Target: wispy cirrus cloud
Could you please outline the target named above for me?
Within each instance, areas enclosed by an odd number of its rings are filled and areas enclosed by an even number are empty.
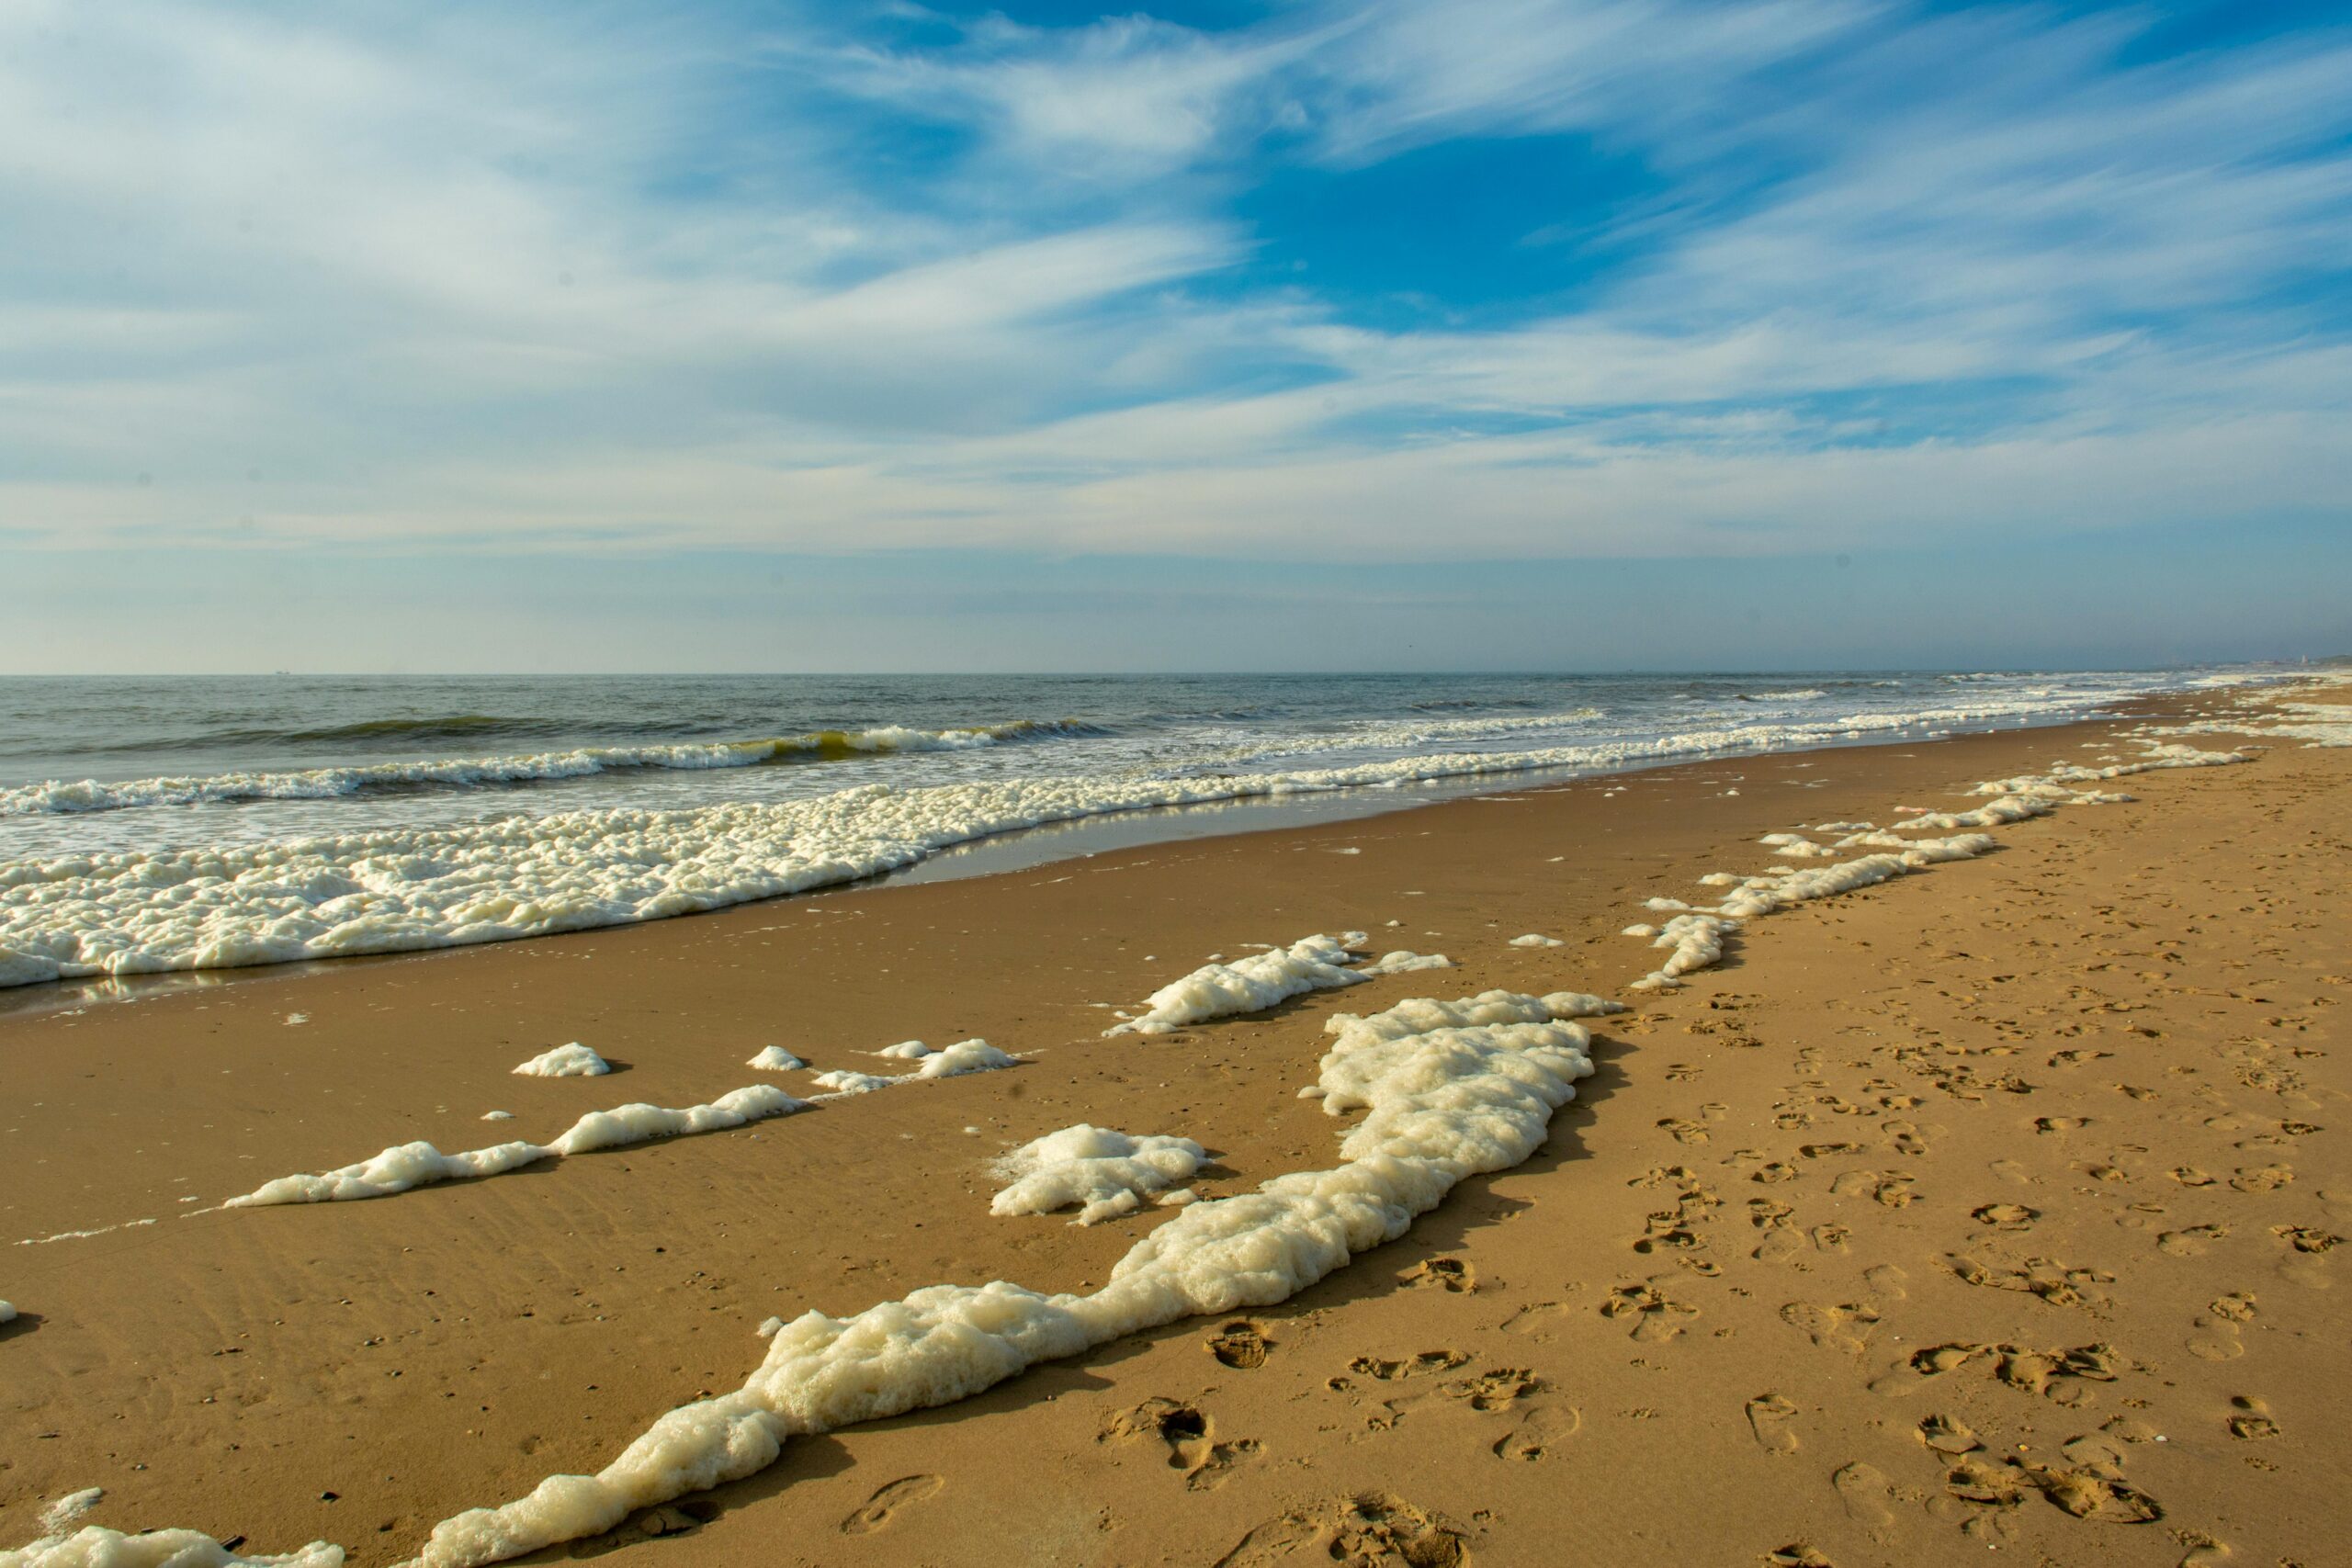
[[[178,538],[216,546],[853,551],[937,547],[1315,558],[1340,528],[1361,557],[1515,558],[1835,548],[1917,536],[2341,516],[2352,383],[2344,257],[2352,254],[2352,35],[2322,27],[2267,39],[2161,32],[2144,13],[1935,12],[1847,0],[1565,0],[1291,6],[1224,28],[1136,14],[1075,26],[819,7],[747,20],[718,7],[469,10],[436,22],[130,0],[118,6],[17,6],[0,29],[0,503],[19,547]],[[1389,172],[1428,156],[1527,197],[1517,238],[1541,287],[1470,298],[1442,205],[1381,209]],[[1338,201],[1417,243],[1401,287],[1311,243]],[[1242,198],[1278,177],[1298,198],[1244,219]],[[1325,263],[1288,273],[1266,262],[1292,242]]]

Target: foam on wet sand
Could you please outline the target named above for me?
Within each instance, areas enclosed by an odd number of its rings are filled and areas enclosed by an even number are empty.
[[[611,1066],[598,1053],[582,1043],[575,1042],[551,1048],[512,1068],[514,1075],[545,1077],[560,1077],[602,1076],[611,1072]]]
[[[1082,1122],[1035,1140],[996,1161],[993,1172],[1010,1182],[991,1201],[990,1213],[1000,1216],[1040,1214],[1075,1206],[1080,1211],[1070,1224],[1089,1225],[1136,1212],[1147,1198],[1179,1187],[1198,1170],[1206,1157],[1202,1145],[1188,1138],[1159,1134],[1132,1135]]]
[[[583,1115],[564,1134],[544,1145],[519,1140],[458,1154],[445,1154],[424,1140],[389,1147],[367,1160],[322,1173],[289,1175],[266,1183],[253,1192],[227,1201],[225,1208],[356,1201],[390,1196],[440,1181],[492,1177],[544,1160],[660,1139],[729,1129],[804,1110],[808,1105],[767,1084],[739,1089],[708,1103],[674,1109],[637,1102]]]
[[[1365,932],[1349,931],[1337,937],[1318,934],[1303,938],[1285,948],[1272,948],[1230,963],[1212,962],[1161,987],[1147,998],[1145,1011],[1106,1032],[1106,1035],[1167,1033],[1187,1025],[1263,1010],[1298,995],[1359,984],[1375,976],[1449,966],[1443,955],[1395,952],[1361,966],[1353,951],[1369,941]]]

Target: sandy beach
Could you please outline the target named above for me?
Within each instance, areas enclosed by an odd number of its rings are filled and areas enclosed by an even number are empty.
[[[56,1499],[101,1487],[80,1524],[199,1530],[243,1554],[334,1541],[368,1568],[413,1558],[437,1521],[604,1465],[666,1410],[740,1385],[761,1361],[764,1319],[856,1313],[940,1281],[1083,1293],[1172,1212],[1153,1207],[1092,1226],[988,1213],[1007,1150],[1076,1122],[1198,1139],[1214,1160],[1189,1185],[1204,1201],[1329,1165],[1347,1126],[1307,1098],[1330,1019],[1421,997],[1589,991],[1632,1007],[1589,1021],[1595,1068],[1525,1164],[1464,1183],[1410,1231],[1279,1304],[1174,1324],[1035,1367],[967,1400],[790,1442],[774,1466],[543,1553],[701,1564],[1770,1563],[1809,1567],[1957,1562],[2322,1564],[2351,1560],[2342,1235],[2352,1231],[2341,1013],[2352,957],[2344,811],[2352,752],[2276,733],[2222,692],[2098,723],[1682,765],[1498,793],[1317,827],[1151,845],[970,880],[839,890],[624,929],[329,967],[0,1017],[0,1291],[20,1315],[0,1329],[0,1544],[31,1540]],[[1984,807],[1978,782],[2140,757],[2150,723],[2161,743],[2248,750],[2245,764],[2146,771],[2102,786],[2133,795],[1993,828],[1999,849],[1753,920],[1680,989],[1628,990],[1663,955],[1624,931],[1652,898],[1706,900],[1702,876],[1771,869],[1765,834]],[[446,1152],[557,1134],[583,1113],[632,1101],[693,1107],[756,1082],[812,1095],[808,1076],[745,1066],[773,1044],[825,1071],[899,1072],[881,1046],[974,1037],[1020,1056],[1017,1066],[831,1100],[804,1113],[356,1201],[220,1210],[227,1198],[420,1138]],[[1152,991],[1216,956],[1344,931],[1452,962],[1159,1035],[1102,1035]],[[621,1069],[602,1077],[516,1077],[517,1062],[578,1040]]]

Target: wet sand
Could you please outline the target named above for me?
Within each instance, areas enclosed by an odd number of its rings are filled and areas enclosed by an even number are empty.
[[[0,1240],[107,1233],[0,1249],[0,1292],[25,1314],[0,1333],[0,1542],[27,1540],[44,1499],[103,1485],[93,1524],[192,1527],[266,1552],[330,1539],[370,1565],[410,1556],[436,1519],[603,1463],[664,1409],[743,1380],[766,1316],[852,1312],[942,1280],[1070,1290],[1096,1281],[1160,1213],[1090,1227],[987,1215],[989,1159],[1076,1121],[1200,1138],[1217,1157],[1204,1197],[1330,1162],[1339,1123],[1305,1100],[1329,1014],[1488,988],[1599,990],[1637,1006],[1596,1026],[1600,1067],[1526,1166],[1466,1185],[1411,1233],[1283,1305],[1232,1321],[1194,1321],[1034,1371],[965,1404],[792,1444],[773,1470],[546,1556],[624,1550],[667,1564],[1653,1561],[1864,1563],[1974,1561],[1991,1547],[2064,1563],[2328,1562],[2347,1533],[2348,1421],[2329,1392],[2347,1371],[2335,1235],[2352,1225],[2335,1023],[2346,971],[2345,751],[2277,744],[2250,765],[2145,773],[2120,783],[2139,798],[2001,828],[2002,852],[1754,922],[1724,964],[1663,996],[1623,991],[1658,956],[1619,929],[1712,871],[1763,869],[1760,834],[1914,806],[1964,810],[1971,784],[2132,748],[2089,726],[1664,768],[1306,829],[1132,849],[989,878],[821,894],[654,925],[258,978],[118,1005],[0,1019]],[[775,1043],[823,1068],[896,1070],[863,1051],[974,1035],[1029,1057],[1020,1068],[865,1096],[782,1121],[360,1202],[197,1214],[270,1177],[342,1165],[413,1137],[449,1150],[557,1133],[581,1112],[633,1100],[684,1106],[771,1077],[741,1064]],[[1154,1039],[1100,1039],[1114,1013],[1215,953],[1351,928],[1458,963]],[[515,1062],[577,1039],[627,1067],[604,1078],[518,1079]]]

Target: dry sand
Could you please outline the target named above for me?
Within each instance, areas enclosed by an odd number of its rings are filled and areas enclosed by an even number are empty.
[[[0,1020],[0,1290],[25,1315],[0,1330],[0,1543],[28,1540],[46,1499],[102,1485],[91,1523],[197,1528],[262,1551],[331,1539],[368,1565],[406,1558],[437,1518],[604,1462],[663,1409],[745,1377],[768,1315],[852,1312],[934,1281],[1096,1282],[1159,1213],[1079,1230],[1052,1218],[989,1219],[990,1158],[1073,1121],[1199,1137],[1217,1156],[1204,1197],[1329,1161],[1339,1123],[1304,1100],[1329,1013],[1498,987],[1627,995],[1638,1010],[1598,1024],[1600,1068],[1528,1165],[1465,1186],[1412,1232],[1277,1309],[1183,1325],[1035,1371],[964,1404],[793,1444],[773,1470],[546,1556],[627,1551],[656,1564],[1833,1562],[2298,1563],[2352,1562],[2341,1233],[2352,1229],[2339,1006],[2352,959],[2344,903],[2347,751],[2278,744],[2247,766],[2147,773],[2122,783],[2140,798],[2000,829],[2004,852],[1753,923],[1725,964],[1662,997],[1622,991],[1657,956],[1618,929],[1708,872],[1770,864],[1756,838],[1799,823],[1966,807],[1969,784],[2129,748],[2094,726],[1661,769],[1318,828],[1158,846],[986,879],[821,895],[628,930],[373,963]],[[277,1175],[343,1164],[419,1136],[447,1150],[557,1133],[581,1111],[635,1100],[683,1106],[768,1077],[741,1065],[771,1043],[827,1067],[898,1070],[859,1052],[976,1034],[1031,1056],[1019,1069],[858,1098],[764,1126],[605,1153],[378,1201],[188,1214]],[[1459,963],[1155,1039],[1099,1039],[1113,1014],[1214,953],[1352,927]],[[574,1039],[626,1066],[604,1078],[517,1079],[514,1064]]]

